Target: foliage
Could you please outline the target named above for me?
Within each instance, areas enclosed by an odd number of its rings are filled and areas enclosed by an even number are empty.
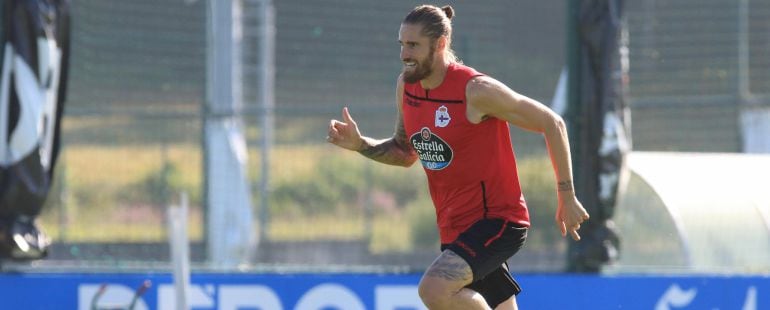
[[[318,157],[313,171],[301,173],[299,177],[279,178],[273,188],[271,200],[271,215],[278,216],[316,215],[326,213],[351,212],[352,208],[357,207],[361,209],[366,203],[367,196],[375,192],[384,193],[392,197],[397,208],[402,208],[417,197],[423,186],[424,179],[415,174],[420,172],[415,170],[389,166],[371,162],[364,158],[353,158],[337,153],[331,153]]]
[[[556,194],[556,185],[552,166],[548,157],[545,156],[541,157],[531,157],[523,160],[518,163],[518,168],[519,176],[523,192],[529,209],[531,226],[527,242],[530,247],[550,247],[555,246],[562,242],[562,238],[559,231],[554,224],[554,217],[558,204],[558,200]]]
[[[324,145],[283,145],[276,147],[272,155],[269,236],[282,240],[369,239],[371,250],[379,253],[439,247],[434,208],[428,192],[426,180],[419,163],[408,169],[375,163],[356,154]],[[58,167],[54,200],[49,198],[48,205],[59,209],[45,211],[42,219],[51,231],[70,229],[61,233],[69,238],[84,238],[90,240],[98,237],[81,229],[119,229],[127,233],[135,225],[125,221],[125,217],[142,213],[154,217],[146,208],[157,208],[176,201],[175,195],[182,191],[188,192],[193,212],[202,215],[201,196],[202,192],[200,150],[188,145],[169,145],[166,150],[157,145],[139,146],[110,146],[79,145],[67,147]],[[560,237],[552,222],[556,206],[552,168],[546,157],[536,156],[519,161],[519,175],[530,210],[533,227],[530,234],[529,246],[548,246],[559,241]],[[259,205],[259,151],[250,150],[249,163],[254,207]],[[191,224],[191,230],[202,231],[203,218],[199,218]],[[146,219],[143,226],[157,225],[163,221]],[[120,232],[106,232],[112,236],[128,236]],[[67,227],[56,227],[61,223],[69,223]]]
[[[377,164],[379,169],[375,169],[376,176],[373,181],[373,187],[392,194],[396,201],[396,206],[402,208],[414,201],[422,194],[426,191],[426,181],[418,162],[413,167],[406,169],[399,167],[390,167],[383,165]]]
[[[438,231],[436,222],[435,209],[429,195],[425,194],[415,201],[406,207],[406,214],[410,227],[410,236],[411,242],[415,248],[432,248],[439,249],[440,244]]]
[[[298,177],[277,179],[272,191],[270,215],[279,217],[283,216],[316,215],[338,211],[341,206],[348,206],[354,204],[359,195],[360,185],[364,184],[363,175],[359,165],[346,165],[344,159],[331,155],[320,156],[315,165],[313,173],[303,173]]]
[[[175,164],[167,162],[164,162],[158,170],[152,172],[143,178],[139,183],[134,185],[140,189],[139,193],[145,193],[147,197],[141,197],[151,204],[162,206],[166,206],[170,201],[172,193],[181,191],[181,181],[180,183],[181,173]]]

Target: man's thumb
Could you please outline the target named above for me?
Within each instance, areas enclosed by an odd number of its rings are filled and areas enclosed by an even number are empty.
[[[342,113],[343,118],[346,123],[353,124],[355,123],[351,116],[347,107],[344,107]]]

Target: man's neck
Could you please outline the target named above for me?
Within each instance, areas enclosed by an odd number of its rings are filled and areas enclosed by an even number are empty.
[[[428,90],[436,88],[441,85],[444,79],[449,66],[451,63],[443,59],[439,60],[437,59],[435,63],[431,74],[420,82],[423,89],[428,89]]]

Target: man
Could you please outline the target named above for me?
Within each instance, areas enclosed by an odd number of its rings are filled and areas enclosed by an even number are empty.
[[[346,107],[342,110],[343,121],[331,120],[329,127],[327,141],[340,147],[356,151],[369,158],[387,164],[409,167],[419,158],[427,175],[431,196],[435,206],[443,251],[426,271],[419,284],[419,295],[429,309],[517,309],[515,297],[521,290],[508,271],[506,262],[523,244],[530,223],[527,209],[519,184],[508,124],[544,134],[557,180],[558,208],[555,219],[564,237],[568,233],[576,240],[580,239],[578,232],[581,223],[589,217],[574,194],[568,140],[564,122],[559,116],[540,103],[515,92],[496,80],[459,63],[450,49],[452,8],[423,5],[412,10],[402,22],[399,33],[403,71],[397,81],[397,100],[398,116],[394,136],[379,141],[362,135]]]

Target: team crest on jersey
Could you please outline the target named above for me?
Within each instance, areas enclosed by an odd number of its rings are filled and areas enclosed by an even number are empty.
[[[436,110],[435,115],[435,126],[438,127],[446,127],[449,123],[451,120],[451,118],[448,112],[448,110],[446,106],[441,106]]]
[[[451,162],[453,156],[453,152],[448,143],[430,131],[428,127],[423,127],[420,132],[415,132],[410,138],[410,142],[415,150],[417,151],[419,158],[424,168],[430,170],[441,170],[447,167]]]

